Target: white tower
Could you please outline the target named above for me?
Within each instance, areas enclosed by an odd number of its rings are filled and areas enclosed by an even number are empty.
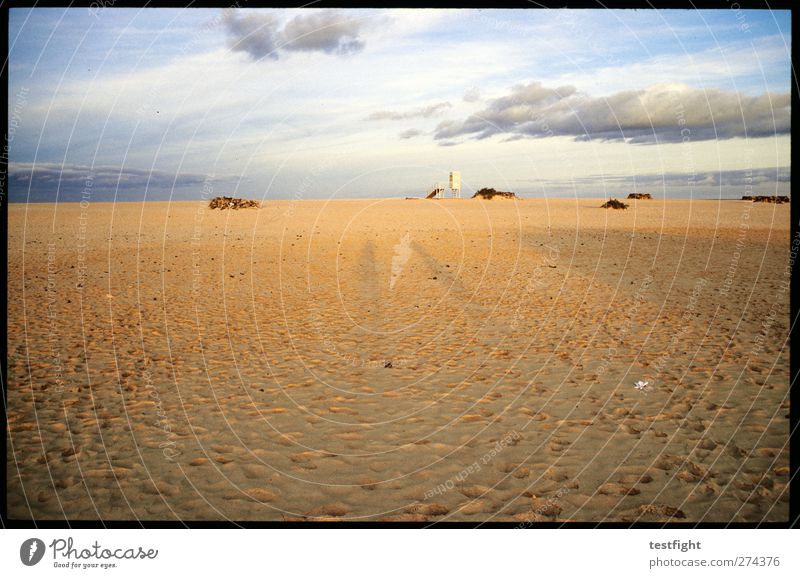
[[[451,171],[449,177],[449,186],[451,194],[454,198],[460,198],[461,182],[461,177],[459,171]]]

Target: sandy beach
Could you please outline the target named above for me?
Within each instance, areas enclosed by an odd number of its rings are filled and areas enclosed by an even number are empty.
[[[789,206],[734,201],[634,200],[627,211],[601,210],[602,199],[454,200],[265,201],[260,209],[209,210],[206,202],[14,204],[9,207],[7,499],[10,518],[44,520],[290,520],[450,522],[763,522],[788,520],[789,448]]]

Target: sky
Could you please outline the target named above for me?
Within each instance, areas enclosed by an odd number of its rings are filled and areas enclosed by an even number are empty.
[[[122,9],[112,8],[11,8],[9,23],[9,197],[12,202],[103,200],[188,200],[223,194],[256,199],[354,198],[420,196],[455,170],[462,172],[462,196],[484,187],[513,191],[524,197],[564,196],[603,197],[637,191],[667,197],[734,198],[744,194],[789,194],[790,166],[791,17],[788,11],[734,10],[636,10]]]

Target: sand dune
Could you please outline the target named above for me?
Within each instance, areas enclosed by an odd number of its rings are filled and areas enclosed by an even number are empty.
[[[520,201],[400,200],[266,202],[261,210],[211,211],[202,203],[11,205],[9,212],[8,507],[11,518],[76,519],[504,521],[522,524],[552,521],[782,521],[788,518],[788,290],[789,206],[730,201],[632,201],[628,211],[603,211],[599,198]],[[633,387],[637,379],[651,382],[643,391]]]

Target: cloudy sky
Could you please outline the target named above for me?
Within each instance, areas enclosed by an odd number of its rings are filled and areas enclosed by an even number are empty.
[[[755,194],[788,194],[790,170],[791,13],[758,11],[469,10],[400,10],[46,9],[11,9],[9,37],[9,192],[12,201],[77,200],[88,189],[95,200],[193,199],[212,192],[259,199],[418,196],[453,170],[461,170],[465,193],[487,186],[531,196],[604,196],[637,190],[661,195],[706,198],[740,196],[751,183]]]

